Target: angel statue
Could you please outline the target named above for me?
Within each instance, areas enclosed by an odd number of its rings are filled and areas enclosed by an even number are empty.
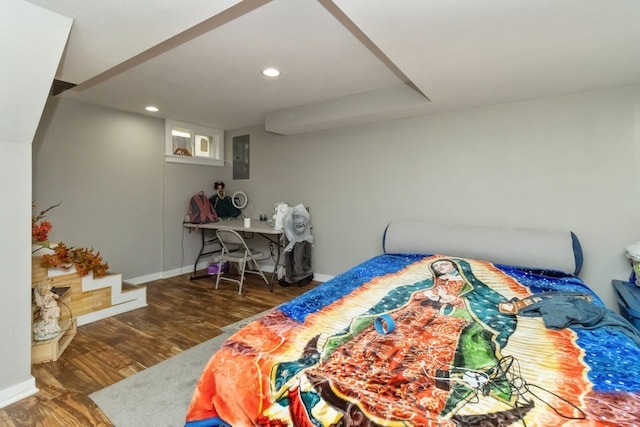
[[[34,289],[34,297],[36,305],[40,308],[39,320],[35,324],[33,329],[35,341],[45,341],[56,337],[62,332],[58,322],[60,315],[60,309],[56,301],[58,297],[51,289],[50,284],[44,282]]]

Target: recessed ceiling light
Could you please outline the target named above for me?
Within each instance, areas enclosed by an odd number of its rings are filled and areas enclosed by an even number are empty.
[[[145,110],[152,112],[158,112],[159,110],[159,108],[154,106],[149,106],[145,107]]]
[[[273,68],[269,67],[271,68],[266,68],[261,71],[261,72],[264,76],[271,77],[278,77],[281,73],[279,69]]]

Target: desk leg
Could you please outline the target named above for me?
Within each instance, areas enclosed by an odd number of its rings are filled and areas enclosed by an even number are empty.
[[[195,261],[193,269],[193,273],[190,277],[190,280],[195,280],[210,277],[208,273],[197,275],[197,267],[201,258],[205,256],[214,254],[220,252],[220,248],[219,250],[205,252],[206,246],[217,242],[217,237],[213,237],[208,240],[205,235],[206,232],[204,228],[201,228],[201,248],[197,257]]]
[[[276,248],[277,252],[276,259],[273,271],[271,277],[269,285],[270,285],[270,291],[273,292],[274,286],[273,280],[277,275],[277,271],[279,267],[281,255],[282,251],[283,251],[282,238],[278,238],[278,240],[276,244]]]
[[[276,246],[275,247],[277,252],[276,257],[274,268],[269,283],[270,291],[273,292],[274,287],[273,283],[274,279],[277,274],[278,267],[280,263],[281,255],[284,248],[284,243],[282,235],[278,235],[278,236],[274,238],[269,235],[265,234],[260,234],[269,241],[269,247],[271,252],[272,245]]]

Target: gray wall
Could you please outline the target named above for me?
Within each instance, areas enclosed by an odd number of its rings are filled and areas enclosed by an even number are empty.
[[[114,269],[131,278],[175,274],[192,264],[200,242],[197,233],[185,233],[180,225],[190,196],[201,189],[211,195],[215,179],[226,181],[228,193],[244,190],[251,200],[244,213],[255,218],[262,213],[272,214],[273,202],[303,203],[310,207],[315,240],[314,255],[315,272],[321,275],[333,275],[380,252],[382,232],[388,222],[405,218],[459,223],[575,230],[584,245],[585,263],[582,276],[613,308],[615,304],[609,280],[614,278],[627,279],[630,269],[623,255],[623,247],[640,239],[636,221],[640,213],[636,165],[640,163],[639,109],[640,85],[565,96],[288,137],[265,132],[259,127],[226,132],[226,166],[213,167],[163,163],[161,154],[163,143],[161,121],[123,113],[65,102],[57,106],[50,126],[39,133],[41,147],[33,165],[37,200],[63,201],[63,207],[98,186],[105,197],[104,206],[114,206],[100,223],[110,237],[92,233],[93,223],[77,228],[77,209],[61,208],[54,225],[66,241],[91,233],[93,240],[82,241],[101,250]],[[64,162],[65,156],[52,157],[64,144],[82,145],[93,136],[101,139],[103,146],[123,144],[119,138],[97,136],[93,130],[111,126],[114,121],[139,130],[122,130],[130,144],[142,142],[146,155],[127,161],[118,154],[118,177],[100,173],[99,179],[77,175],[71,163],[93,162],[83,170],[99,170],[106,159],[90,156],[88,151],[67,163],[63,173],[71,175],[64,183],[56,181],[54,163]],[[251,139],[251,179],[234,181],[231,177],[231,137],[248,133]],[[144,221],[131,225],[129,216],[119,212],[135,199],[143,212]],[[120,150],[104,148],[103,157]],[[136,199],[146,193],[146,203]],[[79,109],[94,117],[81,116]],[[49,170],[46,180],[40,171]],[[157,148],[152,141],[157,133]]]
[[[52,241],[64,241],[70,245],[92,247],[109,263],[111,271],[122,273],[125,279],[138,283],[189,270],[199,248],[199,234],[185,232],[181,226],[191,196],[202,190],[212,195],[214,180],[230,180],[230,168],[164,163],[165,138],[163,120],[58,98],[50,98],[33,144],[33,194],[39,210],[61,201],[61,205],[46,216],[53,226],[50,236]]]
[[[249,211],[256,215],[269,208],[273,202],[303,203],[310,206],[315,238],[314,259],[316,272],[333,275],[381,251],[382,231],[389,221],[404,219],[424,219],[438,222],[574,230],[584,246],[585,264],[581,277],[614,308],[615,302],[610,283],[612,278],[626,279],[631,271],[623,253],[624,246],[640,240],[639,164],[640,158],[640,85],[551,98],[291,137],[278,136],[255,129],[236,131],[229,135],[250,133],[252,161],[251,180],[229,183],[247,192],[254,205]]]
[[[50,99],[33,144],[33,192],[38,210],[60,202],[60,206],[50,212],[46,218],[54,225],[49,237],[53,241],[64,241],[67,245],[93,247],[108,262],[112,271],[121,272],[124,277],[133,277],[162,271],[163,187],[164,124],[161,120],[75,102]]]
[[[186,214],[191,196],[203,190],[210,197],[213,193],[213,183],[218,180],[226,182],[231,181],[231,169],[226,167],[165,163],[164,192],[164,232],[165,240],[163,244],[164,250],[164,273],[170,275],[192,271],[192,267],[200,247],[201,238],[199,232],[185,230],[181,225]],[[229,163],[230,159],[224,163]]]

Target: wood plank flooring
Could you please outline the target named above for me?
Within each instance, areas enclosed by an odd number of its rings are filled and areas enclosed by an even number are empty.
[[[221,333],[220,327],[230,324],[266,310],[291,299],[313,288],[317,282],[302,286],[282,287],[276,284],[272,294],[260,278],[251,276],[245,279],[244,294],[238,296],[237,285],[229,282],[221,282],[219,290],[213,290],[214,279],[208,278],[190,281],[189,274],[147,283],[147,307],[81,326],[73,340],[58,361],[32,365],[32,372],[40,392],[0,410],[0,426],[12,427],[33,426],[57,427],[114,426],[87,395],[158,363]]]

